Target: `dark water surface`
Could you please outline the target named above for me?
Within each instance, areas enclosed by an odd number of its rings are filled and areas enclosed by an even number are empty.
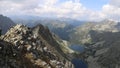
[[[86,63],[83,61],[79,59],[76,58],[71,61],[74,65],[75,67],[76,68],[88,68]],[[85,50],[84,46],[76,45],[71,45],[70,48],[75,51],[79,52],[83,52]]]
[[[85,46],[77,45],[71,45],[70,48],[75,51],[79,52],[83,52],[85,48],[83,47]]]
[[[79,59],[73,59],[72,62],[74,64],[75,68],[88,68],[86,63],[83,61]]]

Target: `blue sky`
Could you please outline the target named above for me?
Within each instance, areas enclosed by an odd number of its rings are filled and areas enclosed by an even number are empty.
[[[80,0],[80,1],[83,5],[84,6],[89,9],[97,11],[101,10],[103,6],[104,5],[109,3],[109,0]]]
[[[80,20],[85,20],[96,21],[100,21],[106,19],[108,19],[120,21],[119,19],[120,15],[120,0],[0,0],[0,14],[6,15],[8,16],[15,15],[19,16],[24,15],[28,15],[44,17],[53,17],[62,18],[60,17],[66,18],[70,18]]]

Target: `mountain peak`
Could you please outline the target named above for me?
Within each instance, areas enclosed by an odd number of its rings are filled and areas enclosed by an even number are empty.
[[[25,25],[19,25],[21,24],[14,26],[6,33],[6,34],[1,37],[2,41],[0,41],[0,45],[1,43],[3,47],[1,48],[5,48],[2,53],[1,53],[0,57],[9,57],[4,59],[6,60],[3,60],[3,58],[0,59],[5,62],[3,62],[3,63],[7,65],[6,66],[7,68],[9,67],[11,68],[11,66],[15,68],[22,68],[20,67],[25,68],[23,67],[28,68],[73,68],[73,66],[71,62],[66,59],[63,55],[65,55],[59,46],[60,46],[52,36],[52,34],[50,32],[46,33],[49,29],[45,29],[45,27],[41,25],[38,26],[33,28],[26,27]],[[5,49],[9,49],[10,53],[12,56],[7,55],[3,55],[9,53],[8,51],[7,53]],[[33,31],[36,31],[38,36],[35,36],[35,32]],[[8,64],[9,60],[11,60],[11,63]],[[2,63],[1,63],[0,62],[0,66],[2,66]],[[41,32],[38,32],[39,31]],[[5,44],[6,43],[8,44]],[[5,45],[7,46],[4,46]],[[13,58],[14,57],[16,58]]]

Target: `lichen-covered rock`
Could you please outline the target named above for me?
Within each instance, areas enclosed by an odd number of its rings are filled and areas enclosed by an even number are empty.
[[[0,61],[1,61],[0,64],[0,68],[74,68],[73,64],[69,61],[67,59],[65,55],[61,49],[59,45],[54,39],[52,35],[49,30],[50,29],[48,29],[41,25],[38,26],[40,27],[29,28],[23,25],[16,25],[16,26],[10,29],[6,34],[1,37],[0,44],[0,51],[1,49],[0,58],[1,56]]]

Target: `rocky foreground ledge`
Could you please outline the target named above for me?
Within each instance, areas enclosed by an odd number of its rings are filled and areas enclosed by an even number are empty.
[[[56,42],[48,28],[43,27],[45,26],[39,25],[33,28],[29,28],[23,25],[17,25],[13,27],[6,33],[6,34],[0,37],[0,68],[74,68],[73,64],[69,61],[66,59],[65,55],[61,49],[58,43]]]

